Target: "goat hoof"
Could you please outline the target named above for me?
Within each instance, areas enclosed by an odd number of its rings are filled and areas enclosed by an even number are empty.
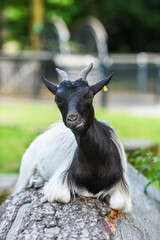
[[[32,185],[34,188],[39,188],[43,186],[44,185],[44,181],[40,178],[35,178],[34,180],[33,178]]]

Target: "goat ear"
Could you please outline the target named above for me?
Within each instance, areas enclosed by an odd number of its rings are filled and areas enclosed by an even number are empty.
[[[93,85],[91,87],[92,90],[94,95],[97,93],[105,86],[109,83],[113,75],[113,72],[112,74],[108,76],[108,77]]]
[[[44,83],[49,90],[55,95],[58,89],[58,87],[54,84],[46,79],[45,77],[41,76],[41,78]]]

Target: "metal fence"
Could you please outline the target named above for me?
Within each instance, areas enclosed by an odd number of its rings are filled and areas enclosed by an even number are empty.
[[[88,82],[96,82],[108,74],[114,72],[114,77],[109,87],[110,90],[107,95],[107,100],[108,104],[113,103],[117,104],[122,102],[127,103],[154,103],[160,101],[160,54],[148,54],[144,53],[138,54],[129,54],[125,55],[119,54],[111,54],[103,63],[104,69],[103,67],[104,73],[102,73],[101,64],[96,56],[90,55],[60,55],[53,52],[22,52],[17,56],[5,56],[1,54],[0,59],[0,90],[1,100],[10,101],[10,99],[20,98],[25,99],[48,99],[50,98],[40,79],[40,75],[43,75],[51,81],[57,82],[57,75],[55,71],[55,66],[66,70],[71,78],[71,81],[75,79],[80,69],[86,66],[92,61],[94,64],[94,68],[88,77]],[[97,98],[97,102],[101,103],[101,97]]]

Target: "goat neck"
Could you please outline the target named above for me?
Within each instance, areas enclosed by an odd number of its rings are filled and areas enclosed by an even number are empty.
[[[105,146],[108,139],[106,138],[107,132],[107,130],[103,124],[98,121],[94,118],[92,122],[86,131],[80,134],[74,133],[77,141],[79,150],[79,154],[83,154],[85,156],[90,159],[95,159],[97,155],[97,157],[98,159],[103,155],[104,157],[106,149],[106,148],[103,147]],[[85,158],[81,158],[79,159],[83,159]],[[98,152],[98,157],[97,154]],[[108,134],[109,136],[109,133]]]

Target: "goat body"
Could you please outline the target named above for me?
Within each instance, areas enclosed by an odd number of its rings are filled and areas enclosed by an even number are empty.
[[[20,171],[20,175],[16,186],[15,193],[19,192],[28,186],[40,187],[44,184],[43,190],[44,197],[50,202],[57,201],[67,203],[71,198],[71,194],[89,197],[105,198],[110,197],[109,203],[111,208],[118,209],[128,212],[131,210],[131,205],[130,190],[127,175],[127,162],[123,147],[120,142],[113,128],[106,122],[100,122],[95,119],[92,103],[93,94],[96,94],[106,82],[103,79],[103,84],[89,87],[86,81],[80,79],[73,83],[69,81],[63,81],[59,88],[47,81],[45,83],[49,89],[56,95],[55,100],[62,114],[63,121],[53,124],[49,129],[34,140],[23,156]],[[83,71],[83,76],[85,76]]]
[[[111,134],[113,134],[113,130],[110,127],[103,123],[99,122],[95,119],[89,128],[86,134],[78,139],[78,146],[75,153],[73,160],[70,167],[68,171],[68,181],[70,186],[75,185],[80,187],[78,188],[83,188],[87,189],[90,193],[96,194],[103,190],[107,190],[106,191],[123,179],[122,167],[119,153],[117,148],[113,141],[112,142]]]

